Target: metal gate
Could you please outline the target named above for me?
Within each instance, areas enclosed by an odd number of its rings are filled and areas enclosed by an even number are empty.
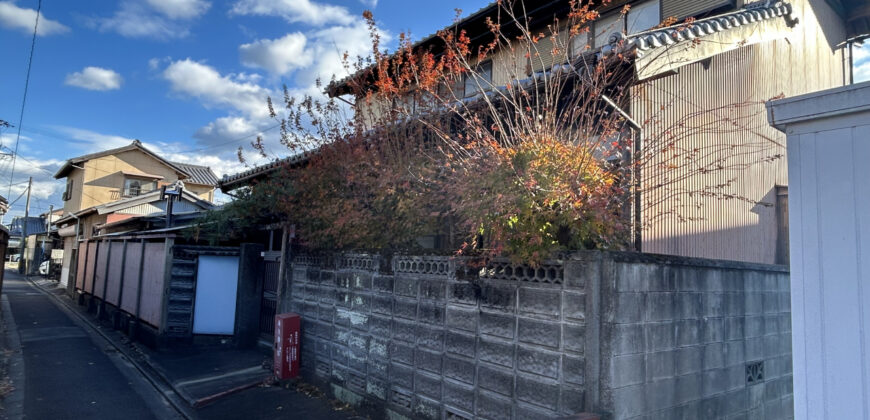
[[[274,337],[274,320],[277,308],[277,293],[279,280],[280,258],[280,251],[264,252],[263,291],[259,323],[259,330],[262,336]]]

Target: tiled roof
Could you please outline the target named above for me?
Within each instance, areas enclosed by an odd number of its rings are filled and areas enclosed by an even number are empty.
[[[774,1],[763,0],[747,4],[742,8],[733,12],[698,20],[689,25],[676,25],[626,36],[615,32],[609,39],[609,44],[602,49],[602,55],[608,55],[620,48],[635,49],[642,51],[652,50],[657,48],[670,46],[684,41],[688,41],[734,28],[782,16],[789,17],[792,11],[792,6],[782,1]]]
[[[216,186],[219,181],[217,177],[210,168],[207,166],[196,165],[178,162],[171,162],[176,166],[177,166],[191,176],[183,181],[202,185]]]
[[[225,175],[216,185],[224,192],[233,190],[244,184],[246,181],[266,175],[278,169],[284,165],[293,165],[302,163],[308,160],[314,151],[301,153],[291,156],[273,161],[266,164],[254,167],[245,171],[230,175]]]
[[[135,140],[129,145],[118,148],[106,150],[69,159],[64,163],[54,176],[57,179],[64,178],[72,168],[81,163],[104,156],[111,155],[133,150],[139,150],[148,155],[151,156],[172,169],[183,174],[187,174],[184,170],[143,146],[139,140]]]

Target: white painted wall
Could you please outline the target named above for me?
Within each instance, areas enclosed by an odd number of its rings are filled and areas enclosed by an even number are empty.
[[[237,295],[239,257],[211,256],[199,256],[194,309],[194,315],[193,334],[202,334],[233,335],[235,326],[236,301]]]
[[[771,124],[787,133],[790,229],[792,325],[795,419],[870,419],[870,282],[870,145],[870,82],[772,102],[768,106]]]

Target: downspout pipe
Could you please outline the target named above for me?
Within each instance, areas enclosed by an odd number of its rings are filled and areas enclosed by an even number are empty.
[[[642,248],[641,213],[641,195],[640,191],[641,183],[641,176],[640,169],[634,162],[640,155],[643,138],[643,129],[627,112],[620,107],[610,98],[606,95],[601,94],[602,99],[616,112],[625,119],[628,124],[636,133],[635,139],[632,143],[632,154],[631,181],[633,192],[632,217],[632,237],[635,251],[641,252]]]

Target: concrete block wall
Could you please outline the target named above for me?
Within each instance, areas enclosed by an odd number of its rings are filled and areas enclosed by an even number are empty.
[[[496,260],[482,269],[464,267],[452,258],[348,254],[323,257],[296,255],[289,271],[289,307],[303,316],[302,367],[308,379],[327,384],[333,394],[347,401],[374,407],[385,416],[440,419],[544,419],[593,411],[613,419],[736,418],[791,418],[791,375],[788,273],[779,267],[628,253],[582,252],[534,269]],[[748,366],[755,381],[748,384]],[[756,375],[763,364],[763,380]]]
[[[503,262],[492,265],[470,281],[457,279],[455,261],[446,257],[394,257],[391,261],[377,256],[346,255],[329,262],[308,257],[296,258],[293,268],[291,308],[303,316],[302,363],[319,379],[330,383],[335,394],[365,396],[369,401],[379,402],[394,415],[436,419],[539,419],[581,413],[585,403],[585,287],[581,278],[566,284],[561,263],[548,264],[530,271]]]
[[[746,419],[785,419],[793,417],[789,276],[783,267],[717,262],[706,260],[646,257],[642,254],[610,254],[598,261],[602,270],[601,367],[601,406],[618,419]]]

